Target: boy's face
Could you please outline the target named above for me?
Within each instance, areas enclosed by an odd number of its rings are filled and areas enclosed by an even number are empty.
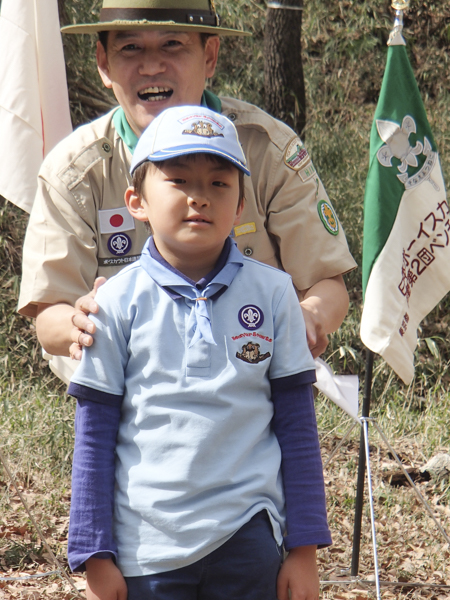
[[[184,259],[191,260],[196,257],[211,257],[211,264],[215,263],[232,228],[238,221],[243,208],[239,206],[239,170],[227,161],[219,162],[205,155],[200,155],[182,156],[165,162],[161,167],[149,166],[143,185],[144,197],[140,198],[134,194],[133,188],[128,189],[126,195],[127,206],[135,218],[150,222],[156,246],[163,257],[171,264],[180,264]]]

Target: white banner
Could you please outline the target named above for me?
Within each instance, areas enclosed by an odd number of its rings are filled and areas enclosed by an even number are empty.
[[[1,5],[0,26],[0,194],[29,213],[34,200],[38,170],[44,157],[58,142],[72,131],[69,107],[66,75],[58,13],[57,0],[3,0]]]

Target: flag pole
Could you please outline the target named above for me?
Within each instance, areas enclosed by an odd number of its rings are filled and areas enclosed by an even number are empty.
[[[351,569],[351,576],[355,577],[358,576],[361,538],[362,516],[364,500],[364,489],[365,481],[366,459],[364,429],[361,426],[360,445],[355,505],[354,530]],[[367,348],[365,379],[362,412],[362,417],[369,418],[370,409],[373,371],[374,353]],[[394,27],[389,36],[389,42],[398,34],[401,35],[403,27],[403,11],[409,7],[410,0],[392,0],[391,6],[395,11]]]
[[[359,569],[359,562],[363,503],[366,460],[364,430],[361,426],[359,457],[355,507],[353,545],[351,569],[351,576],[357,576]],[[367,349],[365,379],[362,412],[362,417],[369,417],[370,409],[373,370],[374,354],[371,350]]]

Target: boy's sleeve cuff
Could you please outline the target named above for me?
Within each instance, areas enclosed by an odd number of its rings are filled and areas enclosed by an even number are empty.
[[[332,539],[329,530],[328,530],[310,532],[294,533],[285,537],[283,541],[286,551],[289,551],[296,547],[316,545],[318,549],[327,547],[332,545]]]
[[[115,564],[117,559],[117,554],[112,551],[98,551],[96,552],[87,553],[79,554],[75,554],[69,557],[69,565],[73,573],[74,572],[84,572],[86,569],[86,561],[90,558],[94,558],[107,559],[112,558]]]

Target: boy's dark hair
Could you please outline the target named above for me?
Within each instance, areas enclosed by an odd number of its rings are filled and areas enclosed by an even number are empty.
[[[98,34],[98,38],[103,47],[106,53],[107,50],[107,46],[108,36],[109,31],[100,31]],[[216,34],[206,33],[200,33],[200,37],[203,48],[205,48],[207,41],[209,38],[214,36]]]
[[[132,182],[136,192],[140,197],[143,197],[143,190],[145,177],[149,168],[162,168],[167,161],[159,161],[157,162],[145,161],[134,170]],[[242,206],[245,200],[244,177],[244,173],[229,161],[221,156],[205,153],[204,156],[212,162],[215,162],[222,165],[232,166],[238,171],[239,177],[239,198],[238,207]],[[194,160],[198,154],[189,154],[184,156],[189,160]]]

